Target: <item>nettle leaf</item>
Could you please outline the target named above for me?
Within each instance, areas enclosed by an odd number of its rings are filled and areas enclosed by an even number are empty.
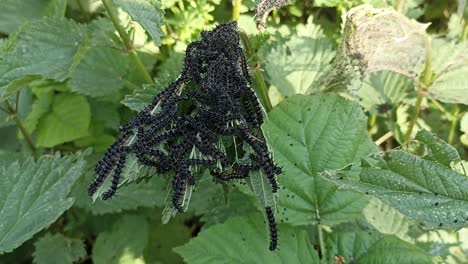
[[[26,153],[16,152],[9,152],[1,150],[0,151],[0,168],[9,166],[16,161],[22,162],[24,160],[28,157]],[[2,137],[3,139],[3,134]]]
[[[134,90],[132,94],[128,94],[121,102],[122,104],[135,111],[142,111],[149,104],[150,104],[154,96],[165,88],[169,83],[169,79],[166,77],[160,77],[156,79],[154,84],[145,85],[140,89]]]
[[[30,133],[34,132],[36,129],[39,122],[42,117],[50,111],[51,106],[53,99],[53,91],[38,95],[32,106],[31,112],[28,115],[25,120],[25,126]]]
[[[178,223],[174,221],[170,222],[172,223],[164,224],[152,225],[149,231],[149,242],[144,252],[145,259],[146,263],[183,263],[182,258],[172,250],[174,247],[183,245],[189,241],[191,237],[191,232],[190,228],[182,223]]]
[[[359,173],[349,173],[345,171],[324,173],[323,176],[334,181],[342,188],[354,190],[374,195],[410,218],[421,223],[425,227],[431,229],[439,228],[456,229],[465,226],[468,219],[468,178],[456,172],[437,162],[432,161],[401,151],[392,151],[385,158],[385,162],[381,168],[371,167],[363,167]]]
[[[62,93],[54,96],[50,111],[41,118],[37,128],[37,146],[46,147],[51,147],[89,135],[88,134],[88,129],[91,119],[90,107],[85,97],[79,95],[68,93]]]
[[[213,226],[203,231],[186,245],[174,249],[174,251],[181,255],[187,263],[195,264],[200,263],[298,263],[320,263],[317,253],[311,245],[306,231],[285,225],[279,225],[280,249],[276,252],[272,252],[268,250],[268,241],[265,239],[267,231],[262,220],[263,216],[257,214],[253,214],[248,216],[232,218],[227,221],[223,224]]]
[[[447,167],[450,168],[452,162],[457,162],[461,160],[460,156],[456,149],[442,140],[438,138],[432,133],[426,130],[422,129],[416,135],[415,139],[425,144],[429,150],[429,152],[424,158],[438,162]]]
[[[23,26],[17,36],[12,48],[6,53],[0,54],[0,94],[3,98],[8,95],[17,91],[22,87],[11,82],[18,81],[33,76],[40,76],[58,81],[63,81],[67,78],[69,70],[73,63],[76,54],[80,48],[85,35],[84,27],[72,21],[61,18],[45,18]]]
[[[325,94],[318,96],[294,96],[285,100],[270,112],[267,127],[270,143],[274,151],[275,159],[279,165],[283,167],[284,173],[279,176],[279,181],[286,188],[279,191],[280,196],[279,203],[285,209],[281,213],[282,220],[295,225],[305,225],[313,223],[320,218],[321,223],[328,224],[334,224],[350,220],[359,216],[362,209],[367,203],[367,199],[358,193],[346,191],[339,191],[335,185],[320,178],[317,174],[324,170],[341,168],[377,150],[367,133],[367,123],[366,118],[359,105],[336,95]]]
[[[327,235],[326,243],[328,251],[327,253],[330,260],[336,259],[335,256],[343,259],[343,263],[361,263],[365,264],[382,263],[387,263],[391,264],[396,263],[432,263],[432,256],[420,248],[407,242],[405,242],[393,236],[380,234],[376,232],[367,232],[363,231],[351,232],[343,232],[337,231]]]
[[[85,247],[83,240],[75,239],[68,238],[60,234],[53,234],[48,233],[35,242],[34,263],[39,264],[71,264],[85,257],[87,253]]]
[[[139,259],[142,261],[143,251],[148,243],[148,232],[149,227],[147,221],[143,216],[133,215],[125,215],[115,223],[112,226],[111,230],[103,233],[99,234],[93,247],[92,256],[93,263],[99,264],[116,263],[133,263]]]
[[[73,204],[74,198],[66,198],[74,183],[82,173],[85,163],[79,155],[63,157],[56,155],[52,157],[45,156],[34,162],[31,158],[22,163],[16,162],[9,166],[0,169],[0,177],[2,180],[0,184],[0,253],[8,252],[14,249],[30,238],[35,234],[52,223],[65,211]]]
[[[20,1],[14,0],[2,0],[2,12],[0,12],[0,32],[4,33],[9,34],[13,33],[19,26],[28,20],[32,20],[41,18],[43,16],[48,4],[49,0],[24,0]]]
[[[127,55],[117,50],[109,48],[95,48],[89,47],[80,61],[79,65],[74,68],[70,75],[71,79],[68,83],[71,90],[83,95],[94,97],[106,98],[115,94],[124,85],[124,81],[123,77],[127,70],[128,63],[128,59]]]
[[[412,242],[411,238],[408,234],[411,224],[410,220],[408,219],[402,214],[397,210],[389,206],[383,202],[375,198],[373,198],[362,212],[367,222],[379,232],[385,234],[394,235],[401,239],[405,241]]]
[[[211,176],[206,175],[198,181],[195,193],[190,201],[189,212],[193,212],[197,215],[202,215],[201,219],[204,223],[203,228],[206,228],[212,225],[225,222],[226,220],[235,216],[239,216],[257,212],[257,208],[253,205],[251,197],[247,194],[252,194],[250,191],[246,194],[240,191],[235,189],[229,192],[224,188],[225,186],[214,182]]]
[[[455,45],[445,41],[443,41],[440,46],[435,48],[436,57],[440,55],[440,57],[434,60],[434,69],[436,72],[436,76],[432,83],[431,87],[429,89],[428,95],[433,98],[448,103],[459,103],[468,105],[468,88],[466,84],[468,81],[468,56],[466,52],[468,48],[468,44],[462,43]]]
[[[395,105],[395,106],[400,104],[407,94],[409,83],[409,79],[402,75],[387,71],[382,71],[380,72],[372,73],[364,80],[362,86],[357,92],[358,97],[361,99],[360,104],[368,110],[372,110],[377,113],[379,105],[388,104]]]
[[[99,101],[94,99],[90,99],[89,101],[91,109],[92,117],[92,123],[102,124],[106,128],[117,129],[120,123],[120,117],[118,109],[120,104],[103,101]]]
[[[308,37],[300,37],[292,36],[283,43],[273,48],[266,56],[266,61],[270,61],[265,66],[271,84],[278,88],[281,94],[285,96],[290,96],[296,94],[305,94],[312,88],[316,86],[316,82],[322,74],[330,68],[330,63],[335,55],[334,48],[331,42],[320,34],[314,34],[314,36]]]
[[[164,12],[161,8],[161,4],[159,0],[114,0],[114,2],[130,15],[132,19],[140,24],[149,34],[154,41],[159,45],[161,44],[161,38],[164,34],[160,27],[164,24],[163,16]]]
[[[64,17],[66,12],[67,4],[67,0],[49,0],[49,1],[44,13],[46,16],[55,17]]]
[[[106,201],[98,199],[93,203],[86,190],[94,178],[94,173],[87,173],[80,179],[73,189],[71,196],[76,198],[76,206],[84,209],[96,215],[100,215],[110,213],[117,213],[127,210],[131,210],[143,207],[161,207],[164,203],[166,192],[166,181],[158,176],[154,176],[146,182],[142,182],[138,184],[133,183],[119,187],[119,190],[112,200]]]

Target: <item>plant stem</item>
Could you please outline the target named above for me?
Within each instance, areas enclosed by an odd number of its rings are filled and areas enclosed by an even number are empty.
[[[326,258],[325,243],[324,245],[323,233],[322,228],[320,224],[318,224],[317,227],[319,243],[321,253],[322,257],[322,259],[324,259]]]
[[[32,152],[34,157],[36,157],[36,148],[33,141],[31,136],[25,127],[22,121],[18,116],[14,108],[10,105],[8,101],[6,100],[5,102],[5,106],[7,111],[11,116],[11,117],[15,122],[20,131],[23,135],[25,139],[28,146]]]
[[[324,244],[323,232],[320,219],[320,214],[318,209],[316,209],[317,230],[319,245],[321,256],[323,261],[326,258],[325,243]]]
[[[405,0],[397,0],[394,7],[396,11],[400,12],[400,14],[403,10],[405,5]]]
[[[451,126],[448,137],[447,143],[451,145],[453,142],[454,137],[455,135],[455,131],[457,127],[459,113],[460,109],[459,109],[458,105],[454,105],[454,108],[451,114]]]
[[[467,40],[468,36],[468,19],[464,19],[464,25],[462,33],[461,40],[463,41]]]
[[[404,140],[407,141],[410,139],[411,135],[413,129],[415,124],[417,121],[422,103],[423,98],[424,98],[423,94],[419,92],[418,95],[415,106],[415,108],[411,117],[410,123],[404,137]]]
[[[414,111],[407,131],[403,140],[407,141],[410,139],[413,129],[418,118],[423,99],[425,95],[426,91],[430,85],[432,78],[432,50],[429,38],[430,37],[425,34],[424,43],[426,50],[426,61],[424,71],[422,77],[422,84],[419,85],[418,90],[418,96],[416,102]]]
[[[239,18],[240,14],[241,0],[232,0],[233,4],[232,18],[233,20],[237,20]]]
[[[369,119],[368,122],[368,131],[371,131],[374,126],[376,123],[377,118],[377,114],[372,114]]]
[[[146,82],[150,84],[154,82],[151,76],[144,67],[133,46],[130,38],[123,27],[119,23],[117,15],[114,8],[110,2],[110,0],[102,0],[104,6],[109,15],[110,18],[113,24],[122,40],[125,47],[129,53],[131,59]]]
[[[257,85],[255,90],[258,96],[264,107],[266,112],[268,112],[272,110],[272,105],[268,94],[268,90],[262,74],[260,69],[260,65],[256,63],[256,65],[250,67],[254,73],[254,77],[256,81]],[[255,51],[253,49],[248,36],[247,35],[244,31],[240,31],[240,35],[247,54],[247,57],[250,58],[254,56],[255,55]]]

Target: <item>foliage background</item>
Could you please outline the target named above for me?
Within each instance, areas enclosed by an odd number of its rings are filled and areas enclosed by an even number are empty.
[[[271,13],[267,20],[267,33],[257,32],[253,10],[256,1],[186,0],[19,0],[0,0],[0,178],[0,263],[234,263],[432,263],[468,263],[468,180],[466,175],[468,152],[468,59],[467,55],[468,13],[465,1],[412,0],[408,1],[340,0],[297,1]],[[111,202],[93,201],[84,190],[93,178],[93,165],[118,134],[117,128],[147,104],[153,95],[177,77],[186,45],[197,38],[200,32],[235,17],[250,40],[247,52],[257,91],[261,91],[264,78],[272,106],[264,129],[277,161],[284,168],[277,212],[280,223],[280,251],[268,252],[266,229],[255,196],[241,184],[216,185],[207,177],[202,178],[186,213],[177,216],[164,226],[160,221],[165,202],[167,181],[165,176],[149,177],[134,160],[130,160],[117,196]],[[426,31],[431,42],[429,46],[410,45],[399,50],[406,58],[418,57],[421,50],[423,58],[411,69],[415,74],[409,77],[386,69],[372,72],[343,53],[345,18],[350,8],[368,3],[375,7],[394,7],[407,17],[429,25]],[[402,55],[389,49],[383,58]]]

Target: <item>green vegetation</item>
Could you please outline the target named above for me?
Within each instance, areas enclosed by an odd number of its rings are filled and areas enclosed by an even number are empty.
[[[285,1],[218,0],[2,0],[0,4],[0,202],[0,263],[301,263],[468,263],[468,5],[465,1],[393,0],[299,0],[284,6]],[[189,43],[199,38],[201,31],[237,18],[254,88],[265,111],[265,123],[262,128],[277,164],[283,168],[277,195],[272,193],[263,174],[251,175],[248,180],[217,184],[202,171],[194,192],[187,193],[187,212],[175,215],[170,205],[171,184],[167,175],[155,175],[129,154],[117,194],[107,201],[89,196],[86,190],[95,177],[94,167],[104,152],[119,136],[119,125],[124,124],[149,103],[154,95],[176,79],[182,67],[185,49]],[[270,253],[264,214],[265,205],[274,207],[279,225],[279,250]],[[255,2],[261,2],[265,10],[255,18]],[[264,17],[266,28],[256,25]]]

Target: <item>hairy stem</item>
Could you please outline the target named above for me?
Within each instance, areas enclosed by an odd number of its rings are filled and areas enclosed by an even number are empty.
[[[423,99],[425,97],[426,91],[430,85],[432,78],[432,50],[430,42],[429,36],[426,35],[424,39],[425,49],[426,47],[426,59],[424,71],[422,77],[422,84],[419,85],[418,90],[418,95],[413,113],[407,130],[404,138],[405,142],[409,140],[414,127],[418,118]]]
[[[31,151],[34,157],[36,156],[36,148],[31,136],[25,127],[22,121],[18,116],[17,113],[7,100],[4,102],[6,109],[6,110],[11,117],[14,121],[25,139],[27,144]]]
[[[454,105],[453,112],[452,110],[451,117],[451,127],[449,133],[447,142],[448,144],[452,144],[454,139],[455,133],[457,127],[459,114],[460,109],[459,109],[458,105]]]
[[[322,259],[323,261],[326,257],[326,253],[324,240],[322,227],[320,221],[320,214],[318,208],[316,211],[317,226],[317,230],[319,246]]]
[[[240,15],[241,1],[242,0],[232,0],[233,5],[232,18],[233,20],[237,20],[238,19]]]
[[[395,10],[401,13],[403,11],[405,4],[405,0],[397,0],[394,6]]]
[[[114,26],[122,40],[123,43],[126,49],[129,53],[131,59],[146,82],[150,84],[154,82],[151,76],[148,72],[144,67],[133,46],[130,38],[123,27],[119,24],[116,12],[110,1],[111,0],[102,0],[104,6]]]
[[[254,77],[257,84],[256,89],[255,89],[257,94],[260,99],[261,102],[264,107],[266,112],[269,112],[273,108],[268,94],[268,90],[262,74],[260,68],[260,64],[255,64],[257,65],[250,66],[253,72]],[[255,52],[252,47],[250,40],[246,33],[242,31],[240,31],[240,35],[247,54],[247,57],[250,58],[254,56]]]

